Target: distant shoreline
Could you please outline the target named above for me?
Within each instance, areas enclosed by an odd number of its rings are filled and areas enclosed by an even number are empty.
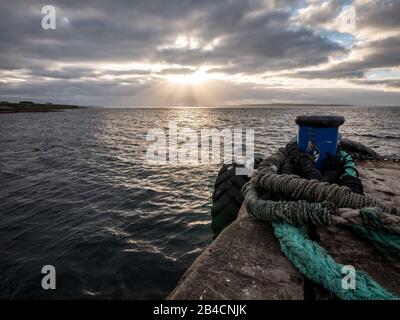
[[[308,108],[317,107],[336,107],[340,108],[343,107],[388,108],[400,108],[400,106],[364,106],[348,104],[325,104],[303,103],[270,103],[248,104],[231,105],[194,107],[172,106],[151,106],[145,107],[141,106],[135,107],[115,107],[93,106],[86,106],[62,104],[50,103],[35,103],[31,101],[10,102],[6,101],[0,101],[0,114],[13,113],[51,112],[53,112],[71,109],[116,109],[158,109],[162,110],[173,109],[245,109],[289,108],[300,107]]]
[[[328,107],[354,107],[354,105],[350,104],[325,104],[305,103],[261,103],[257,104],[240,104],[239,107],[315,107],[319,107],[323,106]]]
[[[48,103],[44,104],[40,103],[36,103],[29,101],[22,101],[18,103],[8,102],[3,100],[0,104],[0,113],[9,113],[32,112],[54,112],[67,109],[80,109],[85,107],[74,105],[58,104]]]
[[[354,108],[400,108],[400,106],[394,105],[356,105],[334,104],[244,104],[240,105],[233,105],[211,106],[152,106],[143,107],[145,106],[131,107],[122,106],[114,107],[95,107],[97,108],[112,109],[119,110],[136,109],[140,110],[155,109],[163,110],[174,109],[200,109],[212,109],[216,110],[221,109],[235,109],[239,110],[252,109],[270,109],[283,108],[281,109],[299,107],[310,108],[321,107],[321,111],[322,109],[331,107],[336,108],[347,108],[345,107]]]

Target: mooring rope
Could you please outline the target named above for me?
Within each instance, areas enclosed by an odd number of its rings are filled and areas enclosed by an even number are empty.
[[[311,180],[303,179],[295,175],[284,175],[272,174],[266,171],[258,171],[258,174],[252,177],[251,182],[256,188],[261,188],[268,192],[288,197],[295,200],[305,200],[309,202],[318,202],[329,201],[342,208],[351,208],[355,209],[365,207],[378,207],[385,208],[385,206],[379,201],[371,197],[352,192],[349,188],[325,182],[320,182],[316,180]],[[397,211],[393,209],[391,213],[395,213]]]
[[[244,203],[249,214],[258,220],[267,221],[273,221],[281,219],[296,226],[309,224],[318,225],[332,225],[332,214],[336,209],[334,205],[328,202],[316,203],[310,203],[304,200],[296,201],[281,201],[263,200],[259,198],[256,189],[251,183],[247,183],[242,189],[242,193],[245,199]]]
[[[309,279],[321,284],[331,292],[343,299],[397,299],[397,297],[383,288],[364,272],[356,270],[357,284],[355,290],[345,290],[342,286],[342,265],[337,263],[321,246],[306,237],[304,230],[296,226],[313,225],[342,225],[351,226],[354,231],[372,242],[377,248],[386,253],[400,255],[400,217],[395,208],[388,208],[380,201],[372,197],[353,192],[347,187],[311,180],[303,179],[295,175],[278,175],[288,156],[287,151],[280,148],[279,152],[262,161],[251,180],[243,187],[242,191],[248,213],[258,220],[271,221],[282,250],[291,262]],[[273,195],[282,198],[289,199],[289,201],[273,201],[269,198]],[[257,189],[263,189],[263,200],[258,195]]]
[[[356,285],[354,290],[346,289],[342,284],[344,274],[342,273],[343,265],[336,262],[323,248],[313,241],[307,238],[304,231],[289,224],[284,222],[273,222],[274,232],[280,243],[281,249],[294,266],[309,279],[317,283],[321,284],[332,293],[341,299],[352,300],[396,300],[396,296],[391,293],[374,281],[367,273],[357,270],[355,272],[355,277]]]
[[[243,195],[245,199],[244,203],[249,214],[255,218],[262,221],[273,221],[281,219],[287,222],[297,226],[312,224],[318,226],[330,225],[361,226],[378,231],[391,233],[400,235],[400,217],[386,213],[382,208],[378,207],[357,209],[345,208],[339,208],[333,203],[328,201],[324,201],[320,203],[311,203],[303,200],[295,201],[276,201],[260,199],[255,188],[251,183],[247,183],[242,190]]]
[[[367,228],[357,225],[353,225],[352,227],[355,233],[362,237],[366,239],[377,249],[385,255],[392,255],[400,257],[400,238],[398,234],[387,233]]]

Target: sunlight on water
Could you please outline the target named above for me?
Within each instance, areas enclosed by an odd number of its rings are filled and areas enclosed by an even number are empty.
[[[1,176],[0,199],[0,245],[2,252],[0,259],[0,285],[3,289],[0,298],[22,297],[37,298],[48,297],[48,293],[40,289],[40,270],[43,265],[52,264],[57,268],[58,289],[51,298],[161,298],[167,295],[185,270],[211,240],[210,221],[211,193],[220,165],[185,166],[179,165],[154,166],[145,162],[146,148],[146,135],[149,129],[157,127],[168,133],[169,122],[176,122],[180,128],[189,128],[200,134],[200,129],[249,128],[255,129],[255,149],[258,154],[265,155],[285,145],[296,133],[294,118],[302,112],[295,108],[243,109],[138,109],[94,110],[90,109],[52,113],[20,114],[1,115],[0,120],[0,172]],[[343,135],[366,144],[383,154],[400,154],[399,109],[349,108],[334,108],[328,112],[344,115],[347,121],[341,129]],[[323,108],[306,109],[308,113],[325,113]]]

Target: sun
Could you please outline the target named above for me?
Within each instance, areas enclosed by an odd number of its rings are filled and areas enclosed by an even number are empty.
[[[207,73],[203,70],[197,70],[197,71],[190,74],[169,75],[166,77],[168,81],[179,84],[184,85],[196,85],[200,84],[204,82],[209,79],[208,78]]]

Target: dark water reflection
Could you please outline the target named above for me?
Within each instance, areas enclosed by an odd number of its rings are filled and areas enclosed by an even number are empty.
[[[295,133],[294,117],[300,113],[296,108],[282,109],[257,109],[245,110],[175,109],[153,110],[133,109],[75,110],[53,113],[35,113],[0,115],[0,298],[105,298],[140,299],[165,297],[185,270],[211,240],[209,211],[213,183],[220,165],[186,166],[155,166],[144,163],[146,148],[146,134],[149,129],[157,127],[167,129],[169,121],[177,121],[179,126],[193,129],[197,132],[204,128],[255,128],[256,152],[263,154],[268,153],[285,144]],[[399,108],[336,108],[328,112],[345,115],[347,121],[341,133],[366,144],[385,154],[400,154]],[[48,264],[55,265],[57,272],[57,290],[49,292],[41,289],[41,267]],[[324,113],[323,109],[306,109],[311,113]]]

